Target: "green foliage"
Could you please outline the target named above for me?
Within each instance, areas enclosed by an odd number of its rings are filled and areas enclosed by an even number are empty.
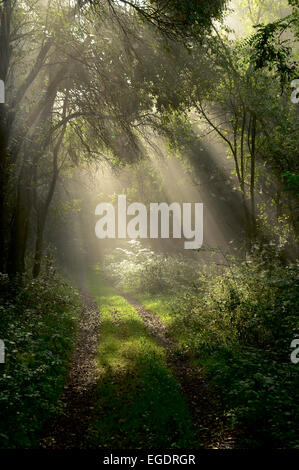
[[[296,222],[298,223],[299,209],[299,173],[286,172],[281,176],[283,176],[284,184],[284,191],[290,193],[293,197],[294,195],[293,210],[293,216]]]
[[[234,266],[226,270],[223,275],[207,277],[207,274],[199,280],[199,294],[190,290],[177,299],[174,308],[181,315],[178,323],[182,322],[189,329],[198,331],[197,341],[200,348],[207,344],[209,351],[214,349],[219,344],[239,344],[264,348],[287,356],[291,339],[296,332],[296,309],[298,310],[296,271],[292,268],[286,270],[282,268],[277,268],[273,271],[258,268],[254,263],[245,263],[240,267]]]
[[[4,340],[6,348],[6,363],[0,365],[0,387],[1,391],[0,400],[1,417],[0,424],[0,448],[28,448],[36,446],[38,442],[38,435],[43,425],[50,415],[55,412],[66,376],[71,351],[73,346],[79,309],[79,302],[78,293],[65,283],[58,276],[42,277],[36,280],[27,280],[22,288],[10,284],[6,276],[1,275],[0,284],[0,338]]]
[[[289,39],[281,39],[283,33],[299,20],[294,13],[285,18],[266,25],[256,25],[257,32],[250,38],[249,43],[254,47],[254,52],[252,59],[255,65],[256,69],[268,68],[270,71],[275,70],[280,79],[282,88],[288,80],[289,81],[296,76],[296,72],[298,72],[298,63],[292,58],[292,45]]]
[[[233,426],[243,428],[245,434],[243,444],[247,447],[298,448],[299,444],[296,429],[299,417],[299,412],[296,399],[299,384],[298,375],[298,367],[294,364],[284,362],[273,355],[268,355],[263,351],[257,348],[235,349],[224,347],[216,352],[205,365],[209,374],[222,391]]]
[[[226,410],[233,426],[244,431],[244,446],[249,447],[295,448],[299,445],[295,430],[299,411],[295,403],[299,383],[298,366],[290,361],[290,343],[299,336],[298,308],[298,270],[296,266],[283,266],[271,252],[261,251],[259,256],[240,262],[232,259],[229,266],[220,268],[212,265],[207,269],[192,266],[193,274],[186,283],[186,273],[180,278],[174,268],[177,262],[181,270],[191,268],[192,263],[172,257],[164,257],[141,248],[140,242],[132,242],[130,250],[123,250],[121,259],[110,256],[111,266],[107,257],[105,272],[109,279],[113,279],[117,286],[134,293],[147,307],[152,309],[167,326],[169,334],[178,341],[177,354],[185,356],[202,368],[204,372],[218,387],[222,394]],[[170,293],[174,296],[172,302],[169,298]]]
[[[128,242],[129,248],[118,248],[113,252],[106,256],[102,267],[105,277],[111,281],[121,290],[133,292],[147,292],[151,294],[156,294],[162,291],[170,293],[175,292],[191,284],[196,277],[198,265],[190,260],[186,261],[183,256],[178,255],[174,256],[156,253],[147,248],[143,248],[140,242],[136,240]]]
[[[166,35],[173,38],[181,38],[185,39],[192,38],[196,38],[206,30],[210,28],[213,19],[220,19],[225,6],[228,0],[215,0],[212,2],[206,2],[206,0],[151,0],[147,1],[139,0],[131,1],[125,0],[121,0],[122,3],[129,5],[137,11],[141,20],[145,20],[149,24],[153,25]],[[120,3],[113,0],[108,0],[108,3]]]
[[[299,413],[296,398],[299,383],[298,366],[290,361],[290,343],[299,336],[298,307],[298,269],[294,266],[282,266],[272,254],[261,253],[259,257],[240,262],[232,259],[229,266],[220,267],[211,265],[208,269],[194,270],[195,279],[187,286],[174,276],[175,289],[171,292],[171,285],[158,283],[155,277],[159,275],[158,266],[164,274],[171,271],[173,259],[165,257],[162,270],[157,256],[141,250],[137,243],[137,252],[127,254],[127,259],[110,266],[110,274],[117,281],[117,268],[121,267],[118,281],[128,290],[135,292],[138,299],[148,308],[152,309],[166,325],[169,333],[178,342],[177,355],[183,355],[202,368],[203,372],[217,385],[222,394],[227,413],[233,426],[244,431],[244,447],[256,447],[293,448],[299,445],[296,429]],[[152,274],[141,278],[141,274],[149,262],[153,269]],[[175,296],[171,301],[169,291]]]
[[[285,190],[287,191],[291,191],[297,198],[299,195],[299,174],[291,173],[292,172],[287,172],[283,174],[283,175],[285,183]]]
[[[290,362],[290,342],[298,336],[298,271],[294,268],[284,268],[273,265],[266,269],[254,263],[245,263],[240,266],[233,266],[227,269],[222,276],[203,277],[199,282],[200,294],[190,290],[177,298],[173,305],[173,309],[176,320],[171,327],[172,333],[180,338],[180,352],[188,355],[201,365],[214,382],[218,385],[223,394],[224,400],[234,425],[244,429],[249,446],[266,446],[291,448],[299,445],[295,430],[299,411],[295,404],[299,382],[298,367]]]

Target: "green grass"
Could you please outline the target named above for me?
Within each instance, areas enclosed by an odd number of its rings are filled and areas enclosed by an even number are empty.
[[[149,310],[156,314],[159,319],[167,326],[170,326],[174,322],[175,318],[172,313],[171,307],[171,303],[173,300],[173,296],[167,295],[151,295],[147,293],[141,294],[142,293],[134,295],[136,299]]]
[[[149,335],[143,322],[133,307],[112,288],[105,286],[99,274],[91,271],[88,281],[89,289],[97,301],[101,312],[100,344],[98,354],[99,383],[97,393],[97,404],[95,417],[86,437],[89,447],[136,448],[191,448],[196,446],[194,433],[185,398],[180,393],[176,380],[166,366],[163,349]]]
[[[169,336],[177,342],[177,353],[185,355],[187,351],[185,347],[188,340],[188,335],[184,328],[175,328],[178,317],[178,315],[174,313],[175,297],[167,294],[151,295],[147,293],[138,293],[133,296],[143,305],[143,306],[154,313],[162,322],[168,329]],[[199,365],[195,359],[191,355],[190,359],[190,363],[195,366]]]

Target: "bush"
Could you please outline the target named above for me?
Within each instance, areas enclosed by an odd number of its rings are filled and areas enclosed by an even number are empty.
[[[79,294],[56,275],[49,278],[43,277],[33,280],[27,280],[23,286],[12,286],[8,281],[7,277],[2,275],[0,282],[0,314],[1,318],[0,331],[0,338],[4,340],[6,349],[6,363],[0,365],[0,387],[1,391],[0,400],[1,417],[0,424],[0,448],[29,448],[37,445],[38,439],[38,434],[44,423],[55,410],[66,376],[71,351],[73,346],[79,309]]]
[[[297,401],[298,380],[298,364],[291,363],[290,357],[292,340],[299,337],[298,310],[298,267],[283,265],[278,256],[257,256],[244,262],[230,260],[230,267],[210,265],[208,269],[183,258],[155,254],[146,249],[142,249],[138,242],[133,242],[131,250],[118,250],[123,256],[106,258],[105,272],[120,288],[158,296],[167,300],[165,294],[173,294],[171,305],[169,334],[178,340],[177,353],[186,357],[201,367],[210,380],[216,384],[223,396],[224,405],[233,425],[243,430],[247,440],[242,443],[247,447],[269,446],[277,448],[290,448],[299,447],[299,442],[295,431],[299,416]]]
[[[299,384],[298,367],[290,362],[282,362],[275,354],[270,355],[257,348],[246,348],[238,349],[224,347],[213,354],[205,363],[205,367],[213,381],[217,384],[222,392],[233,426],[244,428],[246,436],[242,443],[247,447],[298,448],[299,444],[298,436],[296,427],[299,419],[299,411],[296,399]]]
[[[219,387],[222,392],[226,406],[229,411],[233,424],[244,428],[252,446],[268,446],[289,448],[299,446],[299,442],[295,432],[299,414],[296,398],[299,383],[298,376],[298,366],[290,362],[290,342],[298,336],[298,284],[297,269],[272,265],[266,270],[254,263],[228,267],[222,276],[205,276],[200,281],[200,294],[190,290],[177,298],[172,307],[176,320],[172,325],[172,332],[180,337],[180,351],[196,360]]]
[[[128,243],[128,248],[118,248],[112,253],[106,256],[102,267],[106,278],[112,282],[118,289],[131,292],[147,292],[154,295],[162,291],[165,293],[175,293],[193,283],[196,278],[198,270],[198,264],[191,261],[186,261],[183,256],[178,255],[173,256],[162,254],[157,254],[147,248],[143,248],[139,241],[133,240]]]

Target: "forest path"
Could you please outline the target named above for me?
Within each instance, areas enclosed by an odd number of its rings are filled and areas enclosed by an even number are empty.
[[[177,344],[168,334],[166,325],[158,318],[156,314],[146,308],[130,295],[122,293],[121,295],[133,306],[145,323],[150,333],[164,348],[166,352],[166,361],[168,366],[178,381],[181,393],[186,397],[196,431],[198,441],[203,448],[226,449],[231,449],[237,447],[237,438],[228,428],[224,414],[219,393],[211,384],[206,381],[199,369],[191,365],[189,360],[180,355],[176,354]]]
[[[77,340],[67,381],[60,402],[60,413],[47,425],[39,447],[51,449],[94,448],[149,448],[206,448],[227,449],[235,447],[235,440],[227,428],[219,397],[212,385],[206,382],[199,370],[191,365],[187,359],[176,354],[176,342],[168,336],[166,327],[156,315],[131,297],[104,286],[101,279],[92,273],[88,289],[82,284],[83,311],[79,322]]]

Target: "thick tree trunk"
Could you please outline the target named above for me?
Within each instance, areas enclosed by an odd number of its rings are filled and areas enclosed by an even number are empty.
[[[17,194],[13,217],[11,225],[8,259],[7,267],[9,276],[13,278],[20,274],[23,274],[25,270],[25,259],[26,249],[30,225],[30,219],[32,204],[32,186],[31,182],[32,176],[31,171],[23,165],[19,178]]]
[[[7,140],[6,131],[3,120],[3,106],[1,103],[0,108],[0,272],[5,272],[6,266],[6,242],[5,244],[6,236],[6,232],[7,218],[5,209],[6,205],[5,203],[7,191],[6,192],[7,174]]]
[[[0,104],[0,272],[6,272],[6,241],[7,219],[6,209],[7,187],[8,174],[7,170],[8,160],[8,154],[7,147],[8,143],[7,126],[7,116],[5,104]],[[9,39],[10,35],[11,15],[12,17],[13,6],[11,1],[7,0],[0,6],[0,78],[5,84],[9,67],[10,57],[10,43]]]

